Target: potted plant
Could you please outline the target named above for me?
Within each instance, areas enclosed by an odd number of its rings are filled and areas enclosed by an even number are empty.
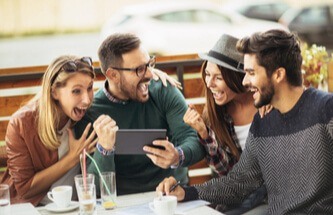
[[[324,46],[318,46],[314,44],[310,47],[306,44],[304,44],[301,50],[301,52],[303,59],[302,67],[303,81],[303,85],[306,87],[310,87],[319,88],[327,91],[328,66],[329,61],[333,59],[333,53],[331,57],[330,58]]]

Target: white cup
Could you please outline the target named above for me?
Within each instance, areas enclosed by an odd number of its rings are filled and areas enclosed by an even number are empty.
[[[162,196],[160,197],[154,198],[154,201],[149,204],[150,209],[157,215],[173,215],[175,212],[177,205],[177,198],[174,196]]]
[[[71,202],[72,194],[72,187],[70,186],[57,186],[52,189],[52,191],[48,192],[48,198],[56,204],[58,208],[65,208],[69,206]]]

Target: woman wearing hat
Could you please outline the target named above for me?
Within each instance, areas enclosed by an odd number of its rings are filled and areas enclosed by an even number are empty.
[[[241,84],[246,72],[243,71],[243,57],[236,49],[237,38],[224,34],[207,54],[199,54],[199,57],[205,60],[202,66],[202,78],[206,87],[206,102],[202,116],[190,105],[184,116],[184,121],[198,132],[198,136],[207,153],[206,158],[207,162],[214,172],[220,176],[227,174],[238,161],[244,147],[251,123],[258,110],[254,107],[252,94]],[[262,202],[266,195],[266,189],[262,187],[251,195],[236,209],[226,212],[230,208],[221,205],[217,206],[217,209],[227,214],[240,214],[254,207]]]

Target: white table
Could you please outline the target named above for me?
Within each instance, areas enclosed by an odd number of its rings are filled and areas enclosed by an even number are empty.
[[[148,204],[153,201],[153,199],[155,196],[155,192],[148,192],[146,193],[134,194],[121,196],[117,197],[117,208],[110,210],[104,210],[100,204],[97,204],[97,215],[141,215],[155,215],[149,208]],[[185,207],[189,207],[189,209],[181,212],[185,215],[220,215],[223,214],[213,209],[206,205],[201,201],[194,201],[192,202],[182,203],[178,203],[177,210],[180,211],[179,209],[184,209]],[[37,215],[39,214],[44,215],[48,215],[55,214],[46,210],[45,207],[39,207],[35,208],[30,204],[18,204],[16,205],[11,205],[12,215],[20,215],[26,214]],[[67,212],[56,214],[68,215],[78,215],[78,209],[75,210]]]

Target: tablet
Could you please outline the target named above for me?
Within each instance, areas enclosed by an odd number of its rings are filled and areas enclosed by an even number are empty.
[[[119,129],[116,134],[115,153],[116,154],[132,155],[137,154],[145,154],[148,152],[143,151],[143,146],[147,145],[158,148],[164,149],[164,147],[151,145],[153,141],[159,139],[166,139],[166,129]]]

